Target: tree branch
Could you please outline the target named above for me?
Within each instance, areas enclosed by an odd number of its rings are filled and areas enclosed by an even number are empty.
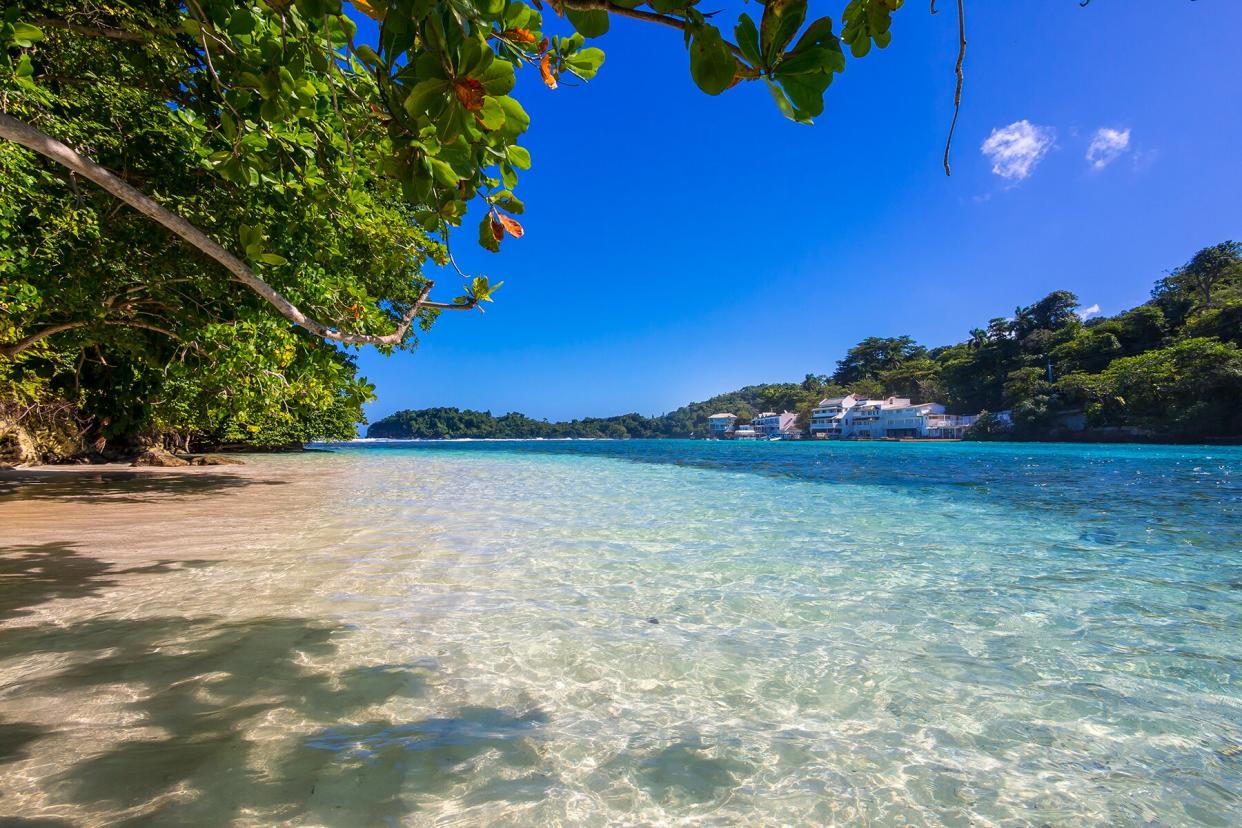
[[[136,328],[155,332],[177,341],[181,341],[180,337],[170,331],[154,325],[136,320],[85,320],[53,324],[14,343],[0,345],[0,355],[11,359],[46,338],[64,331],[86,327],[97,324]]]
[[[562,0],[562,7],[577,10],[602,10],[614,15],[655,23],[671,27],[684,32],[692,28],[686,20],[673,16],[624,7],[608,0]],[[725,44],[736,57],[745,60],[740,48],[726,40]]]
[[[165,208],[106,169],[32,126],[0,112],[0,137],[17,143],[89,179],[114,196],[169,230],[224,267],[239,281],[265,300],[288,320],[319,337],[344,344],[385,346],[400,344],[420,310],[425,306],[441,309],[469,309],[475,305],[427,304],[426,299],[433,285],[431,281],[426,282],[419,297],[402,316],[395,330],[391,334],[379,335],[341,332],[308,316],[273,287],[255,274],[249,265],[228,251],[184,218]]]
[[[55,324],[34,333],[16,342],[0,346],[0,355],[12,358],[36,344],[40,341],[57,333],[85,326],[87,322],[78,321]]]
[[[57,28],[86,36],[97,37],[134,42],[146,42],[154,38],[151,33],[119,29],[110,27],[84,25],[53,18],[39,18],[32,21],[33,25],[43,28]]]
[[[965,33],[964,14],[964,0],[957,0],[958,23],[959,33],[959,49],[955,68],[956,80],[956,87],[954,101],[954,113],[946,143],[943,164],[947,176],[951,175],[950,164],[949,160],[953,137],[960,110],[962,91],[964,79],[963,65],[967,42]],[[933,1],[931,12],[935,13]]]

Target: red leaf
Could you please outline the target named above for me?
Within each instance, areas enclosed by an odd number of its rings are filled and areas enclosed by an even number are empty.
[[[536,39],[533,33],[527,29],[523,28],[513,28],[501,32],[501,37],[517,43],[532,45],[536,44]]]
[[[551,58],[549,53],[545,53],[540,60],[540,71],[543,81],[548,88],[553,89],[557,88],[557,80],[551,69]]]
[[[496,216],[505,231],[512,236],[519,239],[524,236],[524,229],[520,223],[514,219],[498,212]]]
[[[494,213],[490,225],[490,226],[493,237],[498,242],[502,240],[504,236],[504,226]]]
[[[478,111],[482,109],[485,92],[483,85],[479,80],[469,77],[453,80],[454,93],[461,104],[469,111]]]

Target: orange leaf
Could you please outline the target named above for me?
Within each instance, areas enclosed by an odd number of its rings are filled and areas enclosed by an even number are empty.
[[[496,216],[503,228],[507,233],[515,238],[522,238],[524,235],[524,229],[520,223],[514,219],[504,214],[497,213]]]
[[[501,32],[501,37],[514,42],[530,45],[536,44],[536,40],[534,34],[526,28],[513,28]]]
[[[386,15],[387,9],[385,8],[386,4],[381,0],[378,1],[383,4],[379,8],[375,8],[377,4],[376,0],[351,0],[353,6],[369,17],[378,21],[383,21]]]
[[[557,89],[557,80],[551,69],[551,59],[550,54],[545,53],[540,60],[540,71],[543,81],[548,88],[553,89]]]
[[[454,80],[453,85],[455,95],[461,104],[469,111],[478,111],[482,109],[484,100],[485,91],[481,82],[474,78],[466,77]]]

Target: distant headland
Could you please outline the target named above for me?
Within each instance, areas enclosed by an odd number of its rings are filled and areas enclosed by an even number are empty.
[[[787,422],[772,412],[792,412],[791,428],[808,437],[830,435],[824,417],[840,407],[841,399],[879,404],[898,398],[930,406],[929,413],[954,418],[951,436],[978,439],[1141,441],[1238,441],[1242,430],[1242,244],[1227,242],[1201,250],[1187,263],[1156,283],[1149,302],[1113,316],[1096,316],[1069,291],[1055,291],[1008,316],[992,318],[957,344],[927,348],[908,336],[866,338],[848,351],[830,375],[808,374],[802,382],[751,385],[655,416],[634,413],[556,423],[519,414],[439,408],[399,411],[372,424],[365,433],[371,438],[682,438],[711,436],[712,415],[728,414],[734,427],[760,420]],[[854,436],[888,437],[886,432]]]

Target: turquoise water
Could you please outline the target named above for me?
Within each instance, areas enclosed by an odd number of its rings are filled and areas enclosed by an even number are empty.
[[[0,631],[0,718],[32,732],[75,698],[87,707],[69,741],[38,732],[7,765],[0,750],[0,784],[26,816],[47,814],[95,825],[142,817],[166,824],[688,824],[1063,825],[1242,825],[1242,449],[1207,447],[638,441],[628,442],[379,443],[333,447],[333,453],[249,458],[253,468],[297,483],[171,494],[166,508],[229,502],[209,525],[146,544],[177,546],[177,561],[154,573],[103,572],[137,591],[118,610],[111,588],[22,608],[22,619],[56,612],[56,633],[34,625]],[[135,482],[115,479],[96,500],[66,503],[102,516]],[[33,483],[10,491],[0,507],[63,497]]]

